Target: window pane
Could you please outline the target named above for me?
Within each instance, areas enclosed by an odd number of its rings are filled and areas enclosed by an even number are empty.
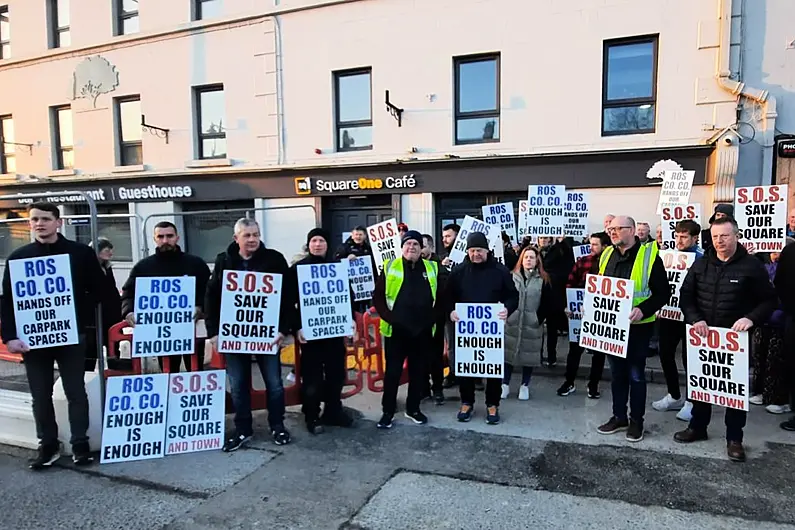
[[[57,26],[60,28],[70,26],[70,0],[57,0]]]
[[[121,147],[121,162],[122,166],[139,165],[143,164],[142,155],[142,145],[140,144],[126,144]]]
[[[58,33],[58,47],[66,47],[71,46],[71,35],[70,30],[66,29],[67,30],[60,30]]]
[[[122,20],[121,25],[121,34],[125,35],[137,33],[140,31],[139,24],[139,16],[127,18]]]
[[[339,129],[338,146],[340,150],[361,148],[372,148],[372,126],[362,126],[360,127],[348,127]]]
[[[484,61],[459,63],[458,111],[463,112],[497,110],[497,60],[492,59]]]
[[[126,142],[141,141],[142,137],[141,116],[141,105],[140,100],[131,100],[129,101],[123,101],[119,103],[119,116],[121,128],[121,138],[122,142]]]
[[[461,142],[491,140],[499,140],[499,117],[489,117],[487,118],[461,119],[457,120],[457,130],[456,141]]]
[[[128,12],[126,13],[134,12],[138,12],[138,0],[121,0],[121,8],[122,12]]]
[[[338,99],[339,113],[338,122],[363,121],[371,120],[371,96],[370,73],[363,74],[338,76]]]
[[[2,120],[1,125],[0,136],[4,142],[9,142],[0,146],[2,152],[9,153],[14,153],[16,145],[10,145],[15,142],[13,118],[6,118]]]
[[[22,210],[3,210],[0,214],[0,259],[6,259],[10,253],[18,248],[31,242],[30,231],[26,212]]]
[[[226,157],[227,151],[225,138],[215,138],[213,139],[206,139],[202,140],[202,158],[222,158]]]
[[[3,44],[1,45],[0,46],[0,59],[7,59],[11,57],[11,45],[9,44]]]
[[[212,263],[219,252],[225,250],[232,240],[234,223],[239,219],[246,216],[245,212],[239,211],[221,211],[216,213],[204,214],[186,214],[183,218],[185,233],[184,242],[186,251],[201,257],[207,262]],[[234,202],[222,203],[185,203],[181,206],[183,212],[202,210],[230,210],[244,208],[253,208],[253,201]],[[252,211],[249,217],[253,217]]]
[[[74,168],[74,154],[72,150],[63,150],[62,153],[62,160],[63,164],[61,169],[70,169]]]
[[[113,262],[132,261],[132,251],[130,217],[107,217],[107,215],[129,214],[129,209],[127,205],[117,206],[101,206],[97,207],[98,218],[97,223],[98,232],[97,236],[107,238],[113,245]],[[88,245],[91,241],[91,231],[89,225],[74,225],[75,235],[75,240]],[[86,215],[90,212],[87,205],[74,205],[74,213],[78,215]]]
[[[16,160],[14,156],[6,156],[4,162],[5,172],[10,174],[12,173],[16,173]]]
[[[200,13],[200,19],[205,19],[217,17],[221,16],[222,12],[222,0],[199,0],[200,6],[199,5]]]
[[[634,106],[611,108],[604,109],[604,132],[629,132],[640,131],[642,132],[653,131],[655,126],[655,105],[641,105],[639,106]]]
[[[10,24],[9,15],[8,11],[0,12],[0,41],[6,41],[10,40]]]
[[[59,131],[60,147],[69,147],[73,146],[73,133],[72,114],[70,108],[58,109],[58,119]]]
[[[221,89],[214,91],[206,91],[200,93],[200,97],[201,133],[215,134],[224,132],[224,93]]]
[[[608,71],[607,100],[634,98],[647,98],[653,96],[654,43],[650,42],[611,46],[608,50]]]

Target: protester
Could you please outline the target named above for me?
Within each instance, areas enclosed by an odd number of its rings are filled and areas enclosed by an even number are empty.
[[[122,315],[121,308],[121,301],[119,291],[112,268],[113,246],[110,240],[100,237],[97,241],[97,255],[103,275],[100,279],[102,284],[100,297],[103,333],[103,347],[109,347],[109,329],[120,321]],[[86,351],[85,372],[93,372],[96,367],[98,350],[97,346],[96,323],[92,315],[91,321],[86,327]],[[93,242],[88,246],[93,249]]]
[[[454,223],[444,225],[442,234],[443,248],[439,255],[443,267],[448,271],[452,270],[452,263],[449,258],[451,252],[456,239],[460,230],[460,226]],[[448,319],[444,325],[447,348],[448,363],[450,368],[449,373],[445,378],[443,382],[443,388],[447,389],[456,386],[457,382],[452,369],[454,362],[455,345],[454,344],[454,326]]]
[[[502,303],[506,307],[498,313],[498,317],[504,320],[518,308],[519,296],[510,273],[503,265],[499,263],[489,251],[489,244],[485,234],[478,232],[471,232],[467,238],[467,258],[450,273],[446,298],[452,323],[460,320],[455,310],[455,303]],[[485,398],[487,410],[486,422],[493,425],[500,422],[499,409],[501,391],[501,378],[488,378],[485,387]],[[475,379],[468,377],[460,377],[459,386],[462,405],[458,415],[458,421],[466,422],[471,420],[475,399]]]
[[[540,237],[539,244],[542,259],[546,271],[550,278],[551,292],[549,311],[546,321],[547,339],[547,345],[546,360],[541,362],[551,367],[557,366],[557,347],[559,334],[567,332],[568,324],[565,313],[566,303],[566,283],[569,274],[574,264],[573,250],[569,240],[559,237],[553,242],[552,238]]]
[[[350,235],[339,248],[335,255],[336,260],[347,259],[352,260],[362,256],[372,255],[372,250],[366,236],[366,229],[362,226],[355,226]]]
[[[438,311],[439,319],[436,323],[428,365],[428,370],[430,377],[430,385],[423,390],[423,399],[433,397],[436,406],[444,404],[445,400],[443,391],[444,377],[444,353],[446,316],[443,311]],[[421,257],[426,260],[435,261],[439,266],[439,281],[441,286],[448,270],[441,266],[441,260],[435,253],[433,237],[429,234],[422,234],[423,245],[421,251]]]
[[[551,303],[549,278],[544,269],[539,250],[534,247],[526,247],[520,254],[512,274],[513,281],[519,295],[517,310],[512,313],[505,323],[505,360],[501,399],[509,397],[511,376],[515,368],[522,367],[522,376],[518,396],[519,400],[529,400],[529,385],[534,367],[539,366],[543,337],[542,325]]]
[[[409,229],[407,224],[402,222],[398,224],[398,231],[401,238],[403,238],[408,231]]]
[[[196,287],[194,302],[194,321],[203,318],[205,298],[208,281],[210,277],[210,269],[202,258],[183,252],[179,244],[180,239],[176,226],[168,221],[161,221],[154,226],[155,253],[143,259],[134,265],[122,289],[121,312],[130,327],[135,327],[135,303],[136,281],[138,277],[195,277]],[[205,339],[195,339],[195,351],[177,355],[168,356],[170,372],[179,372],[183,358],[186,371],[191,371],[191,353],[196,354],[200,360],[199,369],[203,368],[205,345]],[[158,360],[162,371],[164,366],[162,356]]]
[[[106,283],[106,277],[94,252],[86,245],[69,240],[57,232],[63,224],[57,205],[47,202],[36,202],[28,206],[30,228],[33,233],[34,241],[15,250],[8,256],[2,282],[3,295],[0,301],[0,333],[9,353],[21,354],[32,399],[32,406],[39,443],[37,456],[29,464],[30,469],[39,470],[49,467],[60,458],[60,445],[52,397],[55,377],[53,372],[54,362],[58,363],[58,371],[67,400],[73,458],[75,465],[87,465],[93,463],[87,433],[89,422],[89,409],[84,380],[86,353],[86,326],[93,321],[95,309]],[[11,283],[10,265],[14,260],[66,254],[69,259],[72,283],[70,287],[73,294],[79,344],[33,349],[18,336],[14,300],[16,295]]]
[[[658,249],[662,249],[663,247],[663,238],[662,225],[657,225],[655,235],[655,242],[657,243]]]
[[[278,251],[266,248],[260,240],[260,229],[257,222],[248,218],[241,218],[234,225],[234,239],[225,252],[218,254],[207,288],[205,304],[207,333],[210,341],[216,347],[220,320],[223,274],[225,270],[248,271],[282,275],[282,282],[289,273],[289,268],[283,255]],[[226,367],[235,414],[235,432],[229,436],[223,448],[225,452],[235,451],[249,442],[253,435],[251,407],[251,373],[252,355],[226,354]],[[281,370],[280,354],[255,354],[253,358],[259,367],[267,390],[268,421],[275,445],[284,445],[290,442],[290,435],[284,425],[285,401]],[[283,288],[281,294],[278,333],[274,343],[278,350],[283,340],[290,332],[296,303],[293,291]]]
[[[784,315],[784,338],[783,349],[791,355],[795,348],[795,244],[787,244],[779,256],[774,281],[775,287]],[[790,381],[791,400],[795,395],[795,373],[793,373],[792,359],[790,357],[790,364],[787,375]],[[788,420],[780,424],[780,428],[795,433],[795,415]]]
[[[607,214],[603,219],[603,227],[606,231],[609,226],[616,216],[613,214]]]
[[[433,237],[429,234],[422,234],[422,238],[423,242],[421,250],[421,257],[424,259],[435,261],[441,265],[441,259],[435,252],[435,245]]]
[[[737,224],[731,216],[711,220],[712,247],[707,251],[704,258],[697,260],[690,269],[680,290],[680,305],[686,322],[692,325],[698,335],[707,336],[710,327],[730,328],[739,332],[746,331],[767,321],[776,306],[776,293],[762,264],[750,255],[739,242]],[[727,452],[730,461],[744,461],[743,432],[746,422],[746,412],[728,407],[725,412]],[[692,416],[688,428],[675,434],[674,440],[681,443],[689,443],[707,439],[707,428],[711,420],[712,405],[701,401],[694,401],[692,409]]]
[[[719,203],[715,205],[713,214],[708,221],[710,225],[716,220],[725,218],[727,217],[734,218],[734,205],[727,203]],[[705,254],[712,245],[712,241],[711,234],[709,229],[703,229],[701,235],[701,244]]]
[[[501,238],[503,246],[504,258],[504,264],[511,272],[515,269],[518,262],[519,262],[519,258],[517,254],[514,250],[512,245],[511,240],[507,233],[503,231],[501,234]]]
[[[795,208],[790,210],[788,217],[788,221],[786,233],[786,237],[795,238]]]
[[[455,241],[457,238],[460,231],[460,226],[454,223],[444,225],[442,233],[442,239],[443,247],[439,254],[443,266],[450,270],[452,266],[452,264],[449,259],[450,253],[452,252]]]
[[[652,242],[653,240],[650,235],[650,227],[649,223],[645,222],[638,222],[636,226],[636,234],[640,242],[644,244]]]
[[[599,257],[605,248],[610,245],[610,237],[604,232],[591,234],[589,242],[591,253],[577,260],[568,276],[566,288],[583,289],[585,286],[585,279],[587,274],[597,274]],[[574,337],[570,337],[569,352],[567,358],[565,378],[564,382],[557,391],[558,396],[568,396],[576,391],[575,381],[584,349]],[[587,396],[591,399],[598,399],[602,396],[598,387],[603,374],[605,362],[605,353],[593,351],[592,354]]]
[[[645,372],[647,354],[657,312],[669,301],[670,289],[663,263],[659,257],[656,245],[641,243],[635,232],[636,222],[629,216],[619,216],[612,220],[607,230],[613,244],[602,252],[599,264],[599,273],[605,276],[632,280],[634,288],[626,358],[609,355],[612,378],[613,415],[606,423],[598,427],[598,433],[607,435],[626,430],[626,439],[631,442],[640,442],[644,436],[644,421],[647,387]],[[627,402],[629,398],[630,413],[627,419]]]
[[[680,391],[679,380],[679,372],[676,365],[676,351],[681,341],[682,349],[682,361],[685,372],[687,368],[686,353],[685,323],[679,321],[662,318],[657,321],[659,328],[659,347],[660,361],[668,391],[667,395],[651,404],[655,410],[662,411],[678,410],[677,418],[684,421],[691,421],[692,403],[684,399]],[[698,246],[698,238],[701,231],[701,225],[690,219],[677,222],[675,226],[675,249],[681,252],[694,253],[696,258],[702,257],[703,253]]]
[[[427,367],[431,353],[435,323],[439,319],[437,301],[439,268],[437,262],[421,259],[422,236],[418,231],[410,230],[402,237],[402,258],[385,262],[383,273],[377,278],[373,295],[373,303],[381,319],[380,331],[383,338],[386,363],[382,401],[382,416],[377,425],[379,429],[391,429],[397,406],[396,399],[404,364],[408,360],[409,380],[405,416],[417,424],[427,424],[427,418],[420,410],[421,395],[428,378]]]

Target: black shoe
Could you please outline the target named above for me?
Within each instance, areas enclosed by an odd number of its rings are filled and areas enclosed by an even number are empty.
[[[454,375],[448,375],[448,376],[444,378],[443,385],[443,389],[447,389],[455,387],[458,383]]]
[[[589,399],[600,399],[601,395],[600,390],[599,392],[598,387],[595,387],[589,386],[587,395]]]
[[[72,450],[73,454],[72,459],[74,464],[78,466],[87,466],[93,463],[94,459],[90,451],[89,443],[85,442],[73,444]]]
[[[629,426],[628,420],[620,420],[613,415],[606,423],[599,426],[597,430],[600,434],[609,435],[613,434],[617,432],[627,430]]]
[[[331,413],[325,413],[321,416],[320,421],[323,424],[329,426],[334,426],[348,428],[352,426],[354,422],[353,418],[343,410]]]
[[[323,425],[319,421],[315,420],[316,421],[308,421],[306,425],[307,425],[307,429],[310,434],[317,435],[321,434],[325,431]]]
[[[565,381],[557,391],[557,395],[562,397],[567,396],[576,392],[576,385],[566,382]]]
[[[428,422],[428,418],[422,412],[418,411],[413,413],[405,412],[405,417],[411,420],[417,424],[425,424]]]
[[[40,445],[38,448],[38,453],[36,458],[32,459],[29,463],[29,468],[36,471],[45,469],[51,467],[60,457],[60,442],[53,445]]]
[[[440,406],[444,404],[445,402],[445,397],[443,393],[443,391],[439,390],[441,391],[434,392],[433,397],[435,405]]]
[[[235,432],[232,436],[228,438],[224,445],[222,449],[223,452],[231,452],[235,451],[248,443],[251,439],[253,435],[245,435]]]
[[[644,430],[642,425],[637,423],[633,421],[629,421],[629,426],[626,432],[625,436],[626,440],[633,443],[642,441],[644,436]]]
[[[792,432],[795,432],[795,417],[794,417],[789,420],[781,423],[780,426],[781,429]]]
[[[379,429],[391,429],[393,425],[393,415],[391,414],[384,413],[379,421],[378,420],[377,427]]]
[[[272,429],[272,436],[273,440],[276,445],[285,445],[291,442],[291,437],[289,433],[283,425],[276,428]]]
[[[482,379],[476,379],[474,383],[474,387],[476,391],[484,391],[485,389],[485,385]]]

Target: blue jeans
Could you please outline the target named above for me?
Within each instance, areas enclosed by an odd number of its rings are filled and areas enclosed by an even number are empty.
[[[647,383],[645,377],[645,369],[649,342],[653,333],[654,324],[650,323],[631,325],[628,338],[627,357],[622,358],[607,354],[611,370],[612,378],[611,386],[613,402],[613,416],[622,421],[627,420],[627,402],[629,401],[630,412],[629,417],[633,422],[643,426],[647,393]]]
[[[253,434],[251,406],[251,361],[253,356],[258,365],[266,387],[267,394],[268,422],[272,430],[283,427],[285,408],[284,388],[282,381],[280,355],[252,355],[226,354],[227,372],[231,388],[231,395],[235,411],[234,423],[238,434],[249,435]]]
[[[529,385],[532,375],[533,371],[533,367],[524,366],[526,367],[522,367],[522,385]],[[504,371],[503,384],[510,384],[511,377],[513,373],[514,367],[512,364],[506,363],[504,365]]]

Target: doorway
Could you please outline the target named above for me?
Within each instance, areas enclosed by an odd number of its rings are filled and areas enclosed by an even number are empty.
[[[378,195],[365,196],[358,198],[323,198],[322,205],[323,226],[328,227],[332,241],[332,248],[336,248],[343,243],[352,229],[360,225],[366,227],[389,219],[395,216],[392,207],[390,194]]]

